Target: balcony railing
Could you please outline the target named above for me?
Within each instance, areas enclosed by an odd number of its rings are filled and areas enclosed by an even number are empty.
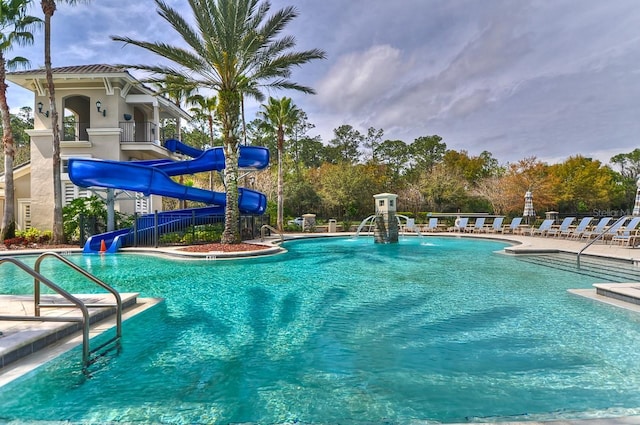
[[[161,127],[158,135],[158,128],[154,122],[119,122],[119,126],[122,131],[120,137],[120,142],[124,143],[143,142],[154,142],[158,140],[165,140],[176,137],[172,129],[166,129]]]
[[[152,142],[159,139],[156,135],[156,127],[155,123],[149,122],[120,122],[119,125],[122,131],[120,137],[120,142]]]
[[[81,122],[76,122],[65,121],[63,124],[63,141],[88,141],[89,139],[87,131],[87,128],[89,128],[89,123]]]

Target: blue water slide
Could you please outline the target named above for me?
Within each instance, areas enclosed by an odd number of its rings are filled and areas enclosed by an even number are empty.
[[[183,185],[172,180],[168,174],[158,167],[140,165],[133,162],[126,162],[81,158],[70,158],[68,164],[69,177],[74,184],[83,187],[89,187],[93,186],[135,191],[140,192],[146,195],[152,194],[222,206],[226,205],[226,193],[210,191]],[[241,213],[256,214],[262,214],[266,209],[266,196],[262,193],[239,187],[239,209]]]
[[[221,170],[225,168],[225,159],[223,147],[215,147],[204,151],[184,144],[174,139],[170,139],[164,142],[165,148],[172,152],[177,152],[191,157],[195,159],[188,161],[176,161],[176,165],[181,164],[185,166],[191,161],[194,163],[188,166],[200,170],[195,172],[216,170]],[[268,149],[263,147],[251,146],[240,146],[239,151],[238,166],[242,169],[250,169],[261,170],[268,166],[270,158]],[[167,164],[157,164],[157,166],[164,167]],[[203,166],[205,169],[198,169]]]
[[[204,150],[194,148],[172,139],[164,143],[168,150],[189,156],[193,159],[181,161],[174,161],[170,159],[125,162],[83,158],[70,158],[68,165],[70,179],[75,184],[82,187],[92,186],[135,191],[147,195],[152,194],[205,203],[213,206],[202,208],[190,209],[160,213],[158,226],[160,230],[180,227],[178,221],[191,224],[198,219],[217,214],[223,215],[226,202],[226,194],[182,185],[172,180],[171,176],[221,170],[225,167],[224,149],[220,147]],[[122,246],[130,245],[134,240],[133,229],[124,229],[93,236],[85,243],[84,252],[98,252],[104,240],[108,252],[115,252]],[[241,146],[239,152],[238,168],[259,170],[269,165],[269,152],[267,148],[251,146]],[[266,209],[266,196],[261,193],[240,187],[238,191],[239,211],[245,214],[263,214]],[[154,227],[154,215],[140,217],[135,227],[140,238]]]
[[[169,139],[164,142],[164,147],[168,150],[172,152],[177,152],[189,156],[193,158],[198,157],[203,151],[194,147],[185,144],[175,139]]]

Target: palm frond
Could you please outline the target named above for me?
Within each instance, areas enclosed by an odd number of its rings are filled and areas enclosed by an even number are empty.
[[[295,90],[307,94],[314,94],[316,93],[314,89],[310,87],[297,84],[288,80],[282,79],[276,79],[262,85],[262,86],[270,89],[287,90]]]
[[[26,58],[21,56],[17,56],[7,60],[6,64],[6,68],[9,70],[25,69],[29,67],[30,63],[29,59]]]
[[[197,54],[201,56],[206,56],[205,43],[199,33],[193,30],[189,24],[179,13],[179,12],[169,6],[163,0],[155,0],[158,8],[158,14],[168,22],[172,27]]]

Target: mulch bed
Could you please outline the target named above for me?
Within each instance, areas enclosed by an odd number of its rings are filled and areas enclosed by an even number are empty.
[[[252,251],[268,249],[269,247],[262,245],[250,244],[244,243],[234,244],[230,244],[212,243],[210,244],[196,245],[183,248],[179,249],[182,251],[193,252],[208,252],[212,251],[225,252],[235,252]]]
[[[181,248],[178,250],[190,252],[208,252],[212,251],[225,252],[237,252],[252,251],[268,249],[270,247],[263,245],[249,244],[245,243],[233,244],[209,243],[211,244],[194,245]],[[12,251],[17,250],[33,249],[42,250],[81,248],[77,245],[58,245],[36,244],[32,244],[28,246],[20,245],[13,245],[8,249]],[[8,250],[4,245],[0,244],[0,251]]]
[[[45,250],[60,249],[70,249],[81,248],[76,244],[72,245],[66,244],[57,245],[41,244],[17,245],[11,245],[8,249],[4,244],[0,244],[0,250],[4,251],[9,250],[13,251],[16,250],[25,250],[29,249],[42,250],[47,251]]]

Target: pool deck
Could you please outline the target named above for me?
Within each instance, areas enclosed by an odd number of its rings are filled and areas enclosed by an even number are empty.
[[[44,363],[82,344],[81,332],[73,328],[78,323],[25,321],[0,321],[0,387],[35,369]],[[513,255],[549,253],[577,253],[585,246],[585,242],[549,237],[503,234],[435,232],[421,235],[425,237],[466,237],[499,240],[511,243],[503,252]],[[574,294],[634,311],[640,313],[640,282],[619,283],[615,284],[603,282],[592,289],[570,290]],[[284,250],[279,247],[280,237],[262,241],[249,241],[260,244],[272,244],[263,250],[237,253],[208,252],[186,253],[175,248],[128,248],[122,251],[193,259],[214,260],[255,257],[261,255],[273,255]],[[581,255],[621,260],[640,267],[640,249],[601,243],[595,243]],[[499,422],[503,425],[523,424],[532,425],[619,425],[640,424],[640,417],[621,417],[619,418],[575,420],[559,420],[547,422]],[[0,315],[33,314],[33,296],[0,295]],[[139,298],[137,293],[121,294],[125,304],[122,319],[124,321],[162,302],[160,298]],[[90,338],[115,328],[114,308],[90,309],[95,322],[91,325]],[[348,233],[298,233],[284,235],[284,241],[312,237],[343,237],[353,235]],[[46,315],[67,315],[80,314],[74,309],[47,308]],[[83,300],[94,303],[105,302],[109,295],[78,295]],[[42,251],[0,251],[0,257],[38,254]],[[79,248],[58,250],[64,254],[81,253]]]

